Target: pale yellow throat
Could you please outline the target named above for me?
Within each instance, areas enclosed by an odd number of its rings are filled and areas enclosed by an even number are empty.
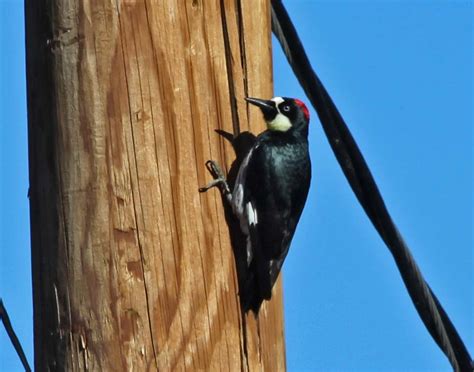
[[[278,113],[275,118],[271,121],[267,122],[267,126],[269,130],[285,132],[290,129],[292,125],[290,121],[287,117],[280,113]]]

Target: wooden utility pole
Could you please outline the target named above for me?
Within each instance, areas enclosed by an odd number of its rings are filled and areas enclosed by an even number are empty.
[[[221,199],[217,189],[200,195],[197,188],[211,180],[203,163],[212,158],[228,168],[235,156],[232,147],[216,134],[213,130],[261,132],[264,125],[257,108],[247,108],[244,96],[272,97],[272,75],[269,1],[259,0],[26,0],[31,229],[33,263],[35,358],[35,370],[160,371],[200,370],[277,371],[285,369],[281,284],[275,287],[273,301],[264,303],[257,320],[252,313],[243,316],[239,305],[236,271]]]

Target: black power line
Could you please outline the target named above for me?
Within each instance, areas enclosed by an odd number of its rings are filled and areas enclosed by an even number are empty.
[[[14,331],[6,309],[3,304],[2,298],[0,300],[0,318],[4,325],[6,331],[14,348],[24,367],[27,372],[32,371],[29,365],[25,354],[19,340]]]
[[[388,211],[369,168],[350,131],[325,88],[312,68],[306,53],[289,16],[280,0],[272,0],[272,29],[280,44],[298,80],[319,116],[320,121],[335,155],[351,187],[364,210],[392,254],[408,292],[422,320],[433,338],[449,360],[454,370],[462,372],[473,370],[472,360],[463,342],[451,321],[436,297],[424,279],[408,247],[401,236]]]

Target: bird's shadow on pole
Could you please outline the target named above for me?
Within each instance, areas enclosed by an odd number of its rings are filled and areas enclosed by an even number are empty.
[[[224,208],[225,218],[228,226],[236,267],[238,282],[239,297],[242,311],[247,313],[250,309],[257,315],[260,307],[263,301],[263,297],[259,294],[257,279],[256,279],[254,263],[247,264],[246,238],[242,233],[239,222],[225,196],[221,193]],[[256,140],[256,136],[247,131],[241,133],[235,136],[231,133],[220,130],[216,130],[217,133],[232,144],[236,157],[231,166],[227,175],[227,180],[230,190],[233,190],[236,179],[240,166]]]

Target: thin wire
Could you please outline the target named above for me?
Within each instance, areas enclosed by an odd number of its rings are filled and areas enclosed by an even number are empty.
[[[15,350],[25,369],[25,371],[30,372],[31,370],[29,365],[25,354],[19,340],[14,331],[6,309],[3,304],[2,298],[0,300],[0,318],[4,325],[6,331]]]
[[[455,371],[472,371],[472,360],[460,336],[436,297],[424,279],[418,266],[392,219],[365,160],[341,115],[317,75],[313,70],[292,22],[280,0],[272,0],[272,29],[280,44],[298,80],[316,111],[334,153],[352,189],[369,218],[391,252],[394,258],[408,292],[422,320],[433,338],[449,360]]]

